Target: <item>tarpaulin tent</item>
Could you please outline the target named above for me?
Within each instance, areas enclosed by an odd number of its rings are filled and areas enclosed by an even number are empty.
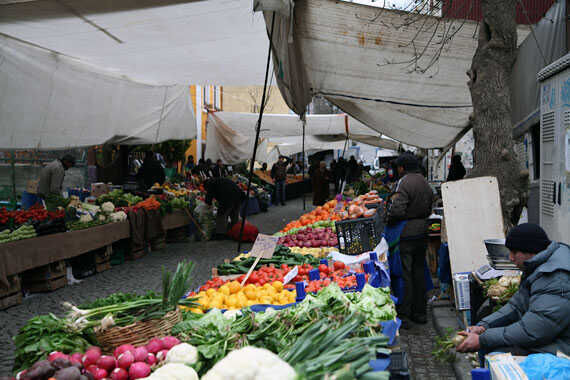
[[[255,137],[255,131],[258,115],[253,113],[221,112],[214,112],[208,114],[207,129],[208,133],[205,157],[214,160],[219,158],[226,163],[233,164],[251,158],[251,153]],[[393,149],[397,149],[399,143],[391,139],[380,137],[379,133],[345,114],[334,114],[330,115],[305,115],[306,129],[305,150],[342,149],[347,138],[373,145]],[[302,152],[302,131],[303,123],[297,115],[275,114],[265,114],[260,132],[261,142],[268,144],[259,150],[256,159],[263,162],[273,162],[266,154],[267,148],[271,149],[277,147],[280,153],[286,155]]]
[[[268,25],[274,10],[280,10],[275,15],[276,32],[273,37],[273,61],[278,85],[289,107],[299,115],[303,114],[313,95],[320,94],[347,113],[374,129],[401,142],[424,148],[441,148],[453,143],[465,132],[472,106],[465,73],[469,69],[477,44],[476,22],[451,20],[425,15],[415,15],[412,23],[410,13],[347,2],[328,0],[307,0],[294,3],[288,0],[256,0],[256,10],[263,10]],[[519,42],[528,34],[528,27],[519,27]],[[412,58],[420,55],[418,61]]]

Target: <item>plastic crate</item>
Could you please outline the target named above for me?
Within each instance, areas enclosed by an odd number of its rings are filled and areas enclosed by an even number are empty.
[[[390,375],[390,379],[410,379],[409,366],[406,352],[392,352],[390,355],[390,364],[388,368]]]
[[[377,231],[377,216],[367,218],[362,218],[351,220],[347,220],[335,222],[336,231],[339,244],[339,249],[340,253],[348,255],[358,255],[364,252],[373,250],[381,241],[381,231]]]

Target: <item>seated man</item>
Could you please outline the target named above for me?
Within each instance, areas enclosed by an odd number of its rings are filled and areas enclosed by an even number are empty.
[[[555,355],[559,351],[570,356],[570,249],[567,245],[555,242],[550,242],[544,230],[537,225],[527,223],[514,227],[508,234],[505,245],[510,251],[510,259],[523,273],[519,290],[513,296],[506,305],[496,312],[483,319],[476,325],[459,334],[466,336],[464,342],[457,347],[457,352],[471,352],[479,350],[480,358],[491,352],[509,352],[515,355],[527,355],[533,353],[550,353]]]

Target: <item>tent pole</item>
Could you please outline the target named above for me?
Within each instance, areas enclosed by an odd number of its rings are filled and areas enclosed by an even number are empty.
[[[275,11],[272,14],[271,28],[269,36],[269,43],[264,85],[259,116],[256,128],[256,134],[254,142],[254,146],[253,155],[250,164],[250,169],[248,175],[248,182],[246,194],[246,206],[243,214],[238,241],[237,253],[239,253],[241,249],[241,244],[243,232],[247,215],[247,208],[249,201],[249,195],[251,187],[255,159],[258,146],[258,142],[259,138],[263,113],[265,106],[265,102],[267,90],[268,77],[271,58],[271,48],[275,17]]]
[[[12,190],[12,206],[14,210],[16,210],[17,204],[16,183],[16,179],[15,158],[15,151],[14,149],[11,153],[11,170]]]
[[[306,118],[304,113],[302,116],[302,182],[302,186],[303,208],[304,212],[306,209],[305,193],[304,182],[305,176],[304,178],[305,170],[305,136]]]

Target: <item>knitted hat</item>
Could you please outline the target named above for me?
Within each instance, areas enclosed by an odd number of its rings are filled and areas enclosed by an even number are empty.
[[[545,231],[538,225],[530,223],[525,223],[512,228],[506,238],[505,246],[512,251],[519,251],[527,253],[538,253],[547,248],[550,243],[550,241]]]

